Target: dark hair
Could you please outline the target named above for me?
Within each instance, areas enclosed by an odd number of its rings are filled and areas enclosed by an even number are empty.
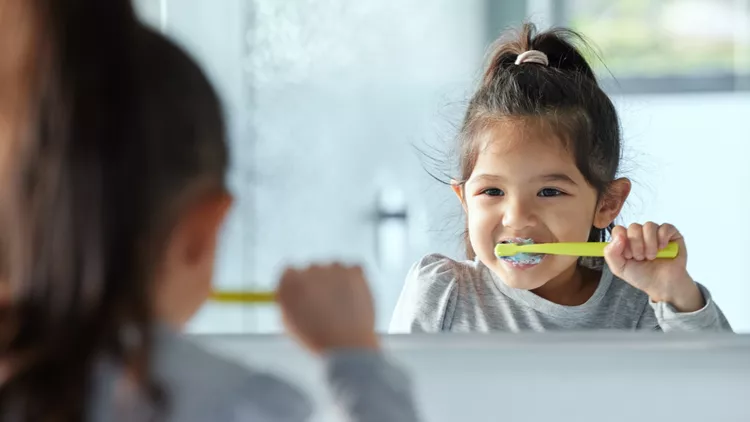
[[[223,190],[228,158],[223,118],[218,97],[197,64],[171,42],[137,23],[129,1],[38,1],[46,46],[34,91],[30,139],[13,139],[16,151],[7,164],[9,177],[1,180],[0,225],[0,280],[10,288],[10,298],[0,306],[0,365],[9,371],[0,385],[0,414],[16,420],[53,421],[85,421],[92,374],[98,362],[107,359],[131,374],[158,411],[167,409],[167,398],[149,372],[154,321],[152,295],[155,270],[168,234],[177,220],[178,204],[200,187]]]
[[[619,122],[614,105],[598,84],[593,71],[574,44],[585,42],[579,34],[567,29],[555,29],[538,33],[534,25],[526,23],[520,31],[507,34],[499,39],[492,52],[480,86],[469,102],[459,136],[459,184],[465,183],[473,170],[480,147],[475,136],[494,121],[505,119],[533,119],[546,121],[559,139],[563,140],[572,151],[577,166],[585,178],[601,196],[606,193],[608,186],[617,174],[621,156],[621,143]],[[541,50],[548,58],[549,66],[526,62],[515,65],[517,56],[528,50]],[[604,241],[611,228],[602,229],[592,227],[588,241]],[[470,260],[476,256],[465,233],[466,254]]]

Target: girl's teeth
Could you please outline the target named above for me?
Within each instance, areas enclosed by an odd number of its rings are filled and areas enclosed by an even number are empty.
[[[513,256],[503,257],[502,259],[512,264],[517,265],[535,265],[540,263],[544,256],[540,254],[534,254],[520,253]],[[531,244],[535,243],[533,239],[527,238],[517,238],[513,239],[508,239],[502,243],[514,243],[520,245]]]
[[[535,265],[540,263],[543,258],[543,255],[537,254],[531,254],[522,253],[512,256],[508,257],[504,257],[503,259],[513,264],[520,265]]]

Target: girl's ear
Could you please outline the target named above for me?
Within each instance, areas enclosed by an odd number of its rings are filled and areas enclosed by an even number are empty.
[[[607,192],[604,193],[599,201],[594,219],[594,227],[603,229],[610,225],[620,213],[631,190],[631,182],[626,178],[620,178],[610,183]]]
[[[458,198],[465,212],[467,210],[465,198],[464,194],[465,190],[464,189],[464,185],[455,180],[451,180],[451,187],[454,192]]]

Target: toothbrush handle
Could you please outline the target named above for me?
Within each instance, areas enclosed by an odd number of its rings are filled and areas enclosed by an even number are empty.
[[[657,252],[657,258],[672,259],[676,258],[679,253],[679,245],[675,242],[670,242],[667,247]]]
[[[529,252],[543,253],[553,255],[579,256],[582,257],[604,257],[604,250],[608,243],[600,242],[581,242],[579,243],[556,243],[532,245],[527,246],[538,246],[539,251],[533,251],[529,247]]]
[[[534,244],[519,246],[521,252],[546,254],[588,257],[604,257],[604,250],[608,243],[604,242],[582,242],[580,243],[561,243],[539,244]],[[671,242],[667,247],[657,252],[657,258],[662,259],[673,259],[678,255],[679,247],[677,243]]]
[[[210,300],[217,302],[230,303],[244,303],[269,304],[275,302],[275,292],[269,291],[213,291],[210,296]]]

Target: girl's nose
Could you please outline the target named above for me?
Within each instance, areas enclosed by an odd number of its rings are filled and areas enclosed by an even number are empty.
[[[519,198],[514,199],[508,198],[504,203],[502,223],[504,227],[517,231],[519,231],[532,227],[536,224],[536,219],[535,214],[531,205]]]

